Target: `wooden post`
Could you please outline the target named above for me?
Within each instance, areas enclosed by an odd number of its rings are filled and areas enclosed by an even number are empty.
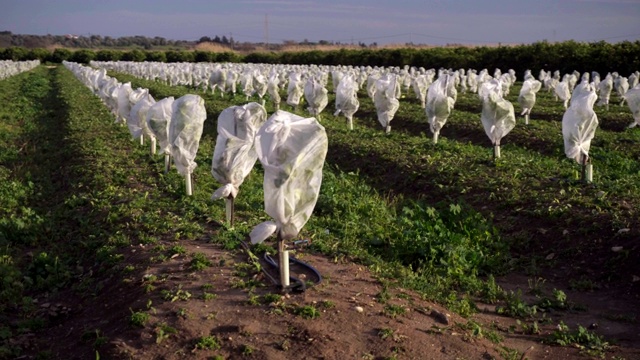
[[[226,209],[226,220],[230,227],[233,227],[234,223],[234,196],[230,195],[225,199]]]
[[[165,167],[164,172],[166,175],[169,171],[171,163],[171,159],[170,154],[166,153],[165,154]]]

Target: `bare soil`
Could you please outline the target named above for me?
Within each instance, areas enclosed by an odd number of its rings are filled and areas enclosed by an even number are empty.
[[[384,359],[388,358],[409,359],[584,359],[590,356],[578,348],[550,345],[542,342],[561,321],[573,328],[580,324],[607,338],[613,345],[606,355],[607,359],[640,359],[640,327],[636,318],[638,301],[637,293],[623,293],[611,288],[582,292],[568,290],[562,276],[554,277],[552,270],[546,276],[545,289],[562,288],[573,303],[583,305],[584,311],[560,311],[544,314],[553,321],[540,325],[541,334],[525,335],[515,319],[498,315],[493,304],[478,304],[480,312],[470,318],[483,326],[484,332],[478,335],[464,326],[471,319],[464,319],[440,305],[423,299],[414,292],[391,286],[387,303],[377,300],[385,288],[365,267],[345,259],[332,259],[298,248],[297,256],[315,267],[323,276],[322,282],[298,294],[283,294],[279,302],[249,304],[250,295],[280,294],[278,287],[272,286],[262,273],[245,276],[244,281],[258,280],[266,286],[256,288],[253,294],[238,286],[237,264],[247,262],[248,257],[243,250],[226,251],[204,239],[182,243],[188,252],[163,262],[150,262],[151,246],[132,246],[126,253],[124,264],[149,264],[124,276],[116,275],[104,279],[96,293],[80,297],[72,293],[63,293],[39,302],[42,314],[48,314],[50,327],[37,334],[25,334],[15,339],[28,351],[19,359],[29,359],[44,351],[53,359],[188,359],[211,359],[218,355],[225,359]],[[521,289],[526,300],[534,296],[527,293],[530,276],[513,274],[497,280],[507,290]],[[192,272],[189,262],[194,252],[205,253],[215,266]],[[319,312],[318,318],[308,319],[296,314],[295,308],[312,304]],[[132,312],[146,312],[151,315],[143,328],[130,323]],[[197,347],[198,338],[214,336],[220,348],[204,349]],[[162,289],[174,294],[189,292],[189,300],[164,298]],[[145,291],[151,275],[158,277],[153,291]],[[218,295],[214,299],[204,300],[204,291]],[[501,337],[492,343],[489,331],[493,331]]]

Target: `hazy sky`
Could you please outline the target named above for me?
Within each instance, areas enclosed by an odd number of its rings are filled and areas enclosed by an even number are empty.
[[[436,44],[458,43],[469,44],[530,43],[543,40],[554,41],[572,40],[589,42],[603,40],[612,42],[640,39],[640,0],[397,0],[391,1],[373,0],[161,0],[0,0],[0,31],[5,30],[20,34],[29,34],[126,36],[141,35],[150,37],[159,36],[169,39],[196,40],[203,36],[232,36],[236,41],[263,42],[268,38],[269,43],[281,43],[286,40],[301,41],[305,39],[314,42],[322,40],[371,44],[403,43]]]

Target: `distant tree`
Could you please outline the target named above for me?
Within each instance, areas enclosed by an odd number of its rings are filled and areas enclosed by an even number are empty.
[[[49,59],[47,59],[48,61],[56,63],[60,63],[65,60],[69,60],[71,57],[72,53],[69,49],[59,48],[54,50]]]
[[[209,42],[213,41],[212,40],[210,37],[206,36],[202,36],[198,41],[198,43]]]
[[[45,60],[49,57],[51,53],[49,50],[42,48],[36,48],[34,49],[30,49],[27,56],[29,60],[40,60],[41,62],[45,62]]]
[[[146,52],[146,61],[155,62],[167,62],[167,58],[165,52],[163,51],[150,51]]]
[[[217,34],[212,41],[215,43],[221,43],[221,39]]]
[[[3,50],[2,59],[5,60],[22,61],[27,59],[28,52],[25,48],[19,47],[10,47]]]
[[[81,49],[83,50],[78,50],[72,53],[73,54],[69,57],[69,61],[77,62],[78,63],[87,64],[91,61],[95,59],[96,54],[92,51],[87,49]]]
[[[221,43],[224,44],[229,44],[229,41],[227,37],[225,36],[223,36],[221,40]]]

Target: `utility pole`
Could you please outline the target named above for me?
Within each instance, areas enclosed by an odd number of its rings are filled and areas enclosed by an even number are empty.
[[[265,14],[265,38],[266,50],[269,50],[269,37],[268,20],[268,14]]]

